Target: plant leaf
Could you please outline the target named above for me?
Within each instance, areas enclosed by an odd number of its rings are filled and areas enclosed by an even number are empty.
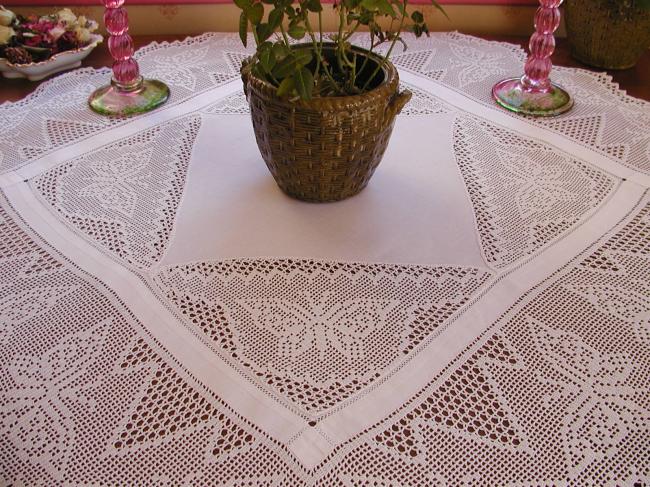
[[[412,11],[411,18],[412,20],[417,23],[421,23],[424,22],[424,18],[423,14],[419,11],[414,11],[413,13]]]
[[[234,2],[236,5],[238,7],[243,10],[246,10],[251,7],[251,1],[249,0],[234,0]]]
[[[267,73],[271,72],[276,63],[276,59],[270,46],[267,48],[262,50],[259,55],[259,60],[262,67]]]
[[[401,15],[406,15],[406,7],[401,1],[397,1],[395,4],[397,8]]]
[[[307,0],[304,5],[305,5],[306,9],[312,12],[320,12],[323,10],[322,7],[320,0]]]
[[[313,57],[312,53],[310,50],[304,49],[300,49],[302,50],[297,50],[295,53],[296,64],[299,66],[304,66],[310,63]]]
[[[263,69],[260,65],[260,63],[256,63],[252,65],[251,72],[252,75],[260,79],[267,79],[266,74]]]
[[[291,94],[295,87],[295,83],[293,77],[288,77],[283,79],[278,88],[276,92],[278,96],[283,96]]]
[[[392,18],[396,18],[396,14],[393,8],[390,4],[388,0],[362,0],[360,4],[365,9],[372,11],[377,11],[385,15],[391,16]]]
[[[246,13],[249,20],[253,25],[257,25],[261,22],[264,12],[264,6],[260,3],[256,3],[246,10]]]
[[[273,74],[276,78],[280,79],[285,78],[291,76],[297,68],[294,55],[289,55],[277,63],[273,70]]]
[[[313,87],[314,83],[313,76],[310,70],[306,67],[302,67],[293,74],[293,78],[296,90],[302,99],[309,100],[312,96]]]
[[[289,36],[293,38],[298,40],[303,38],[306,34],[306,30],[303,26],[296,24],[292,25],[290,25],[288,31]]]
[[[246,15],[244,11],[242,11],[240,15],[239,24],[239,35],[242,42],[245,48],[247,45],[247,29],[248,23]]]
[[[258,41],[261,43],[265,41],[272,35],[273,31],[269,26],[267,23],[260,23],[255,27],[258,38]]]
[[[280,26],[282,22],[284,17],[284,13],[282,9],[278,8],[274,8],[269,14],[268,23],[271,29],[275,30]]]
[[[285,58],[290,54],[290,49],[281,41],[279,41],[274,44],[273,45],[273,50],[274,56],[277,62]]]
[[[307,64],[312,60],[312,55],[310,51],[304,50],[298,50],[277,63],[273,70],[274,76],[279,79],[288,77]]]
[[[378,6],[378,4],[377,6],[379,0],[362,0],[360,5],[364,8],[368,10],[377,10]]]
[[[394,18],[397,16],[393,8],[387,0],[379,0],[377,4],[377,7],[380,13],[391,17]]]

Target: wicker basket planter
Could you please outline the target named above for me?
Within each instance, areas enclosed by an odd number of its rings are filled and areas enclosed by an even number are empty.
[[[650,45],[650,11],[636,11],[630,15],[623,15],[612,8],[603,0],[566,0],[565,5],[565,16],[568,38],[572,56],[583,63],[597,67],[609,69],[626,69],[634,66],[642,54]]]
[[[398,94],[399,80],[397,69],[389,63],[383,68],[383,80],[373,89],[360,95],[337,97],[326,97],[292,101],[277,96],[275,87],[265,81],[250,75],[242,74],[245,92],[249,103],[256,140],[263,159],[278,185],[287,195],[301,200],[313,202],[328,202],[341,200],[357,194],[366,186],[382,158],[392,131],[395,117],[412,96],[408,90]],[[357,53],[367,55],[367,51],[358,48]],[[373,55],[371,62],[379,60]],[[324,49],[333,49],[329,44]]]

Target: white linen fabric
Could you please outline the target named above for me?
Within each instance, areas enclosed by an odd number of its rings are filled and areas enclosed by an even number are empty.
[[[257,150],[237,67],[247,54],[234,34],[207,34],[171,44],[153,44],[137,52],[144,73],[170,83],[173,99],[162,109],[133,119],[105,119],[86,109],[87,93],[107,80],[107,71],[78,70],[48,81],[26,99],[0,107],[0,197],[0,485],[325,485],[646,485],[650,477],[650,104],[624,95],[606,76],[561,67],[552,73],[576,96],[575,110],[552,120],[533,119],[508,114],[489,102],[489,90],[494,81],[522,70],[522,50],[450,32],[419,40],[409,39],[410,50],[395,57],[404,86],[415,94],[398,119],[386,155],[366,190],[344,202],[318,205],[291,200],[276,187]]]

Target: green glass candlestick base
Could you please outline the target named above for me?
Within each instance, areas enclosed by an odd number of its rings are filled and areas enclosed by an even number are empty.
[[[565,90],[552,82],[548,91],[538,91],[526,88],[522,82],[521,78],[509,78],[501,81],[493,86],[492,95],[495,101],[501,106],[514,112],[537,116],[555,116],[565,112],[572,108],[573,104],[573,100]]]
[[[121,85],[113,80],[110,85],[100,88],[93,93],[88,101],[91,109],[100,114],[112,116],[127,116],[150,111],[164,104],[169,99],[170,91],[167,85],[157,80],[146,80],[141,78],[133,87],[126,87]]]

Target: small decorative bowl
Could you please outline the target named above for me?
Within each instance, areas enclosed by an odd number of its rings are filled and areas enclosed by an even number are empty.
[[[88,56],[97,45],[103,41],[103,37],[98,34],[92,34],[90,43],[85,46],[78,49],[65,51],[58,53],[44,61],[34,62],[27,64],[13,64],[9,62],[4,58],[0,58],[0,71],[5,78],[26,78],[31,81],[38,81],[46,77],[59,72],[75,68],[80,66],[83,59]]]

